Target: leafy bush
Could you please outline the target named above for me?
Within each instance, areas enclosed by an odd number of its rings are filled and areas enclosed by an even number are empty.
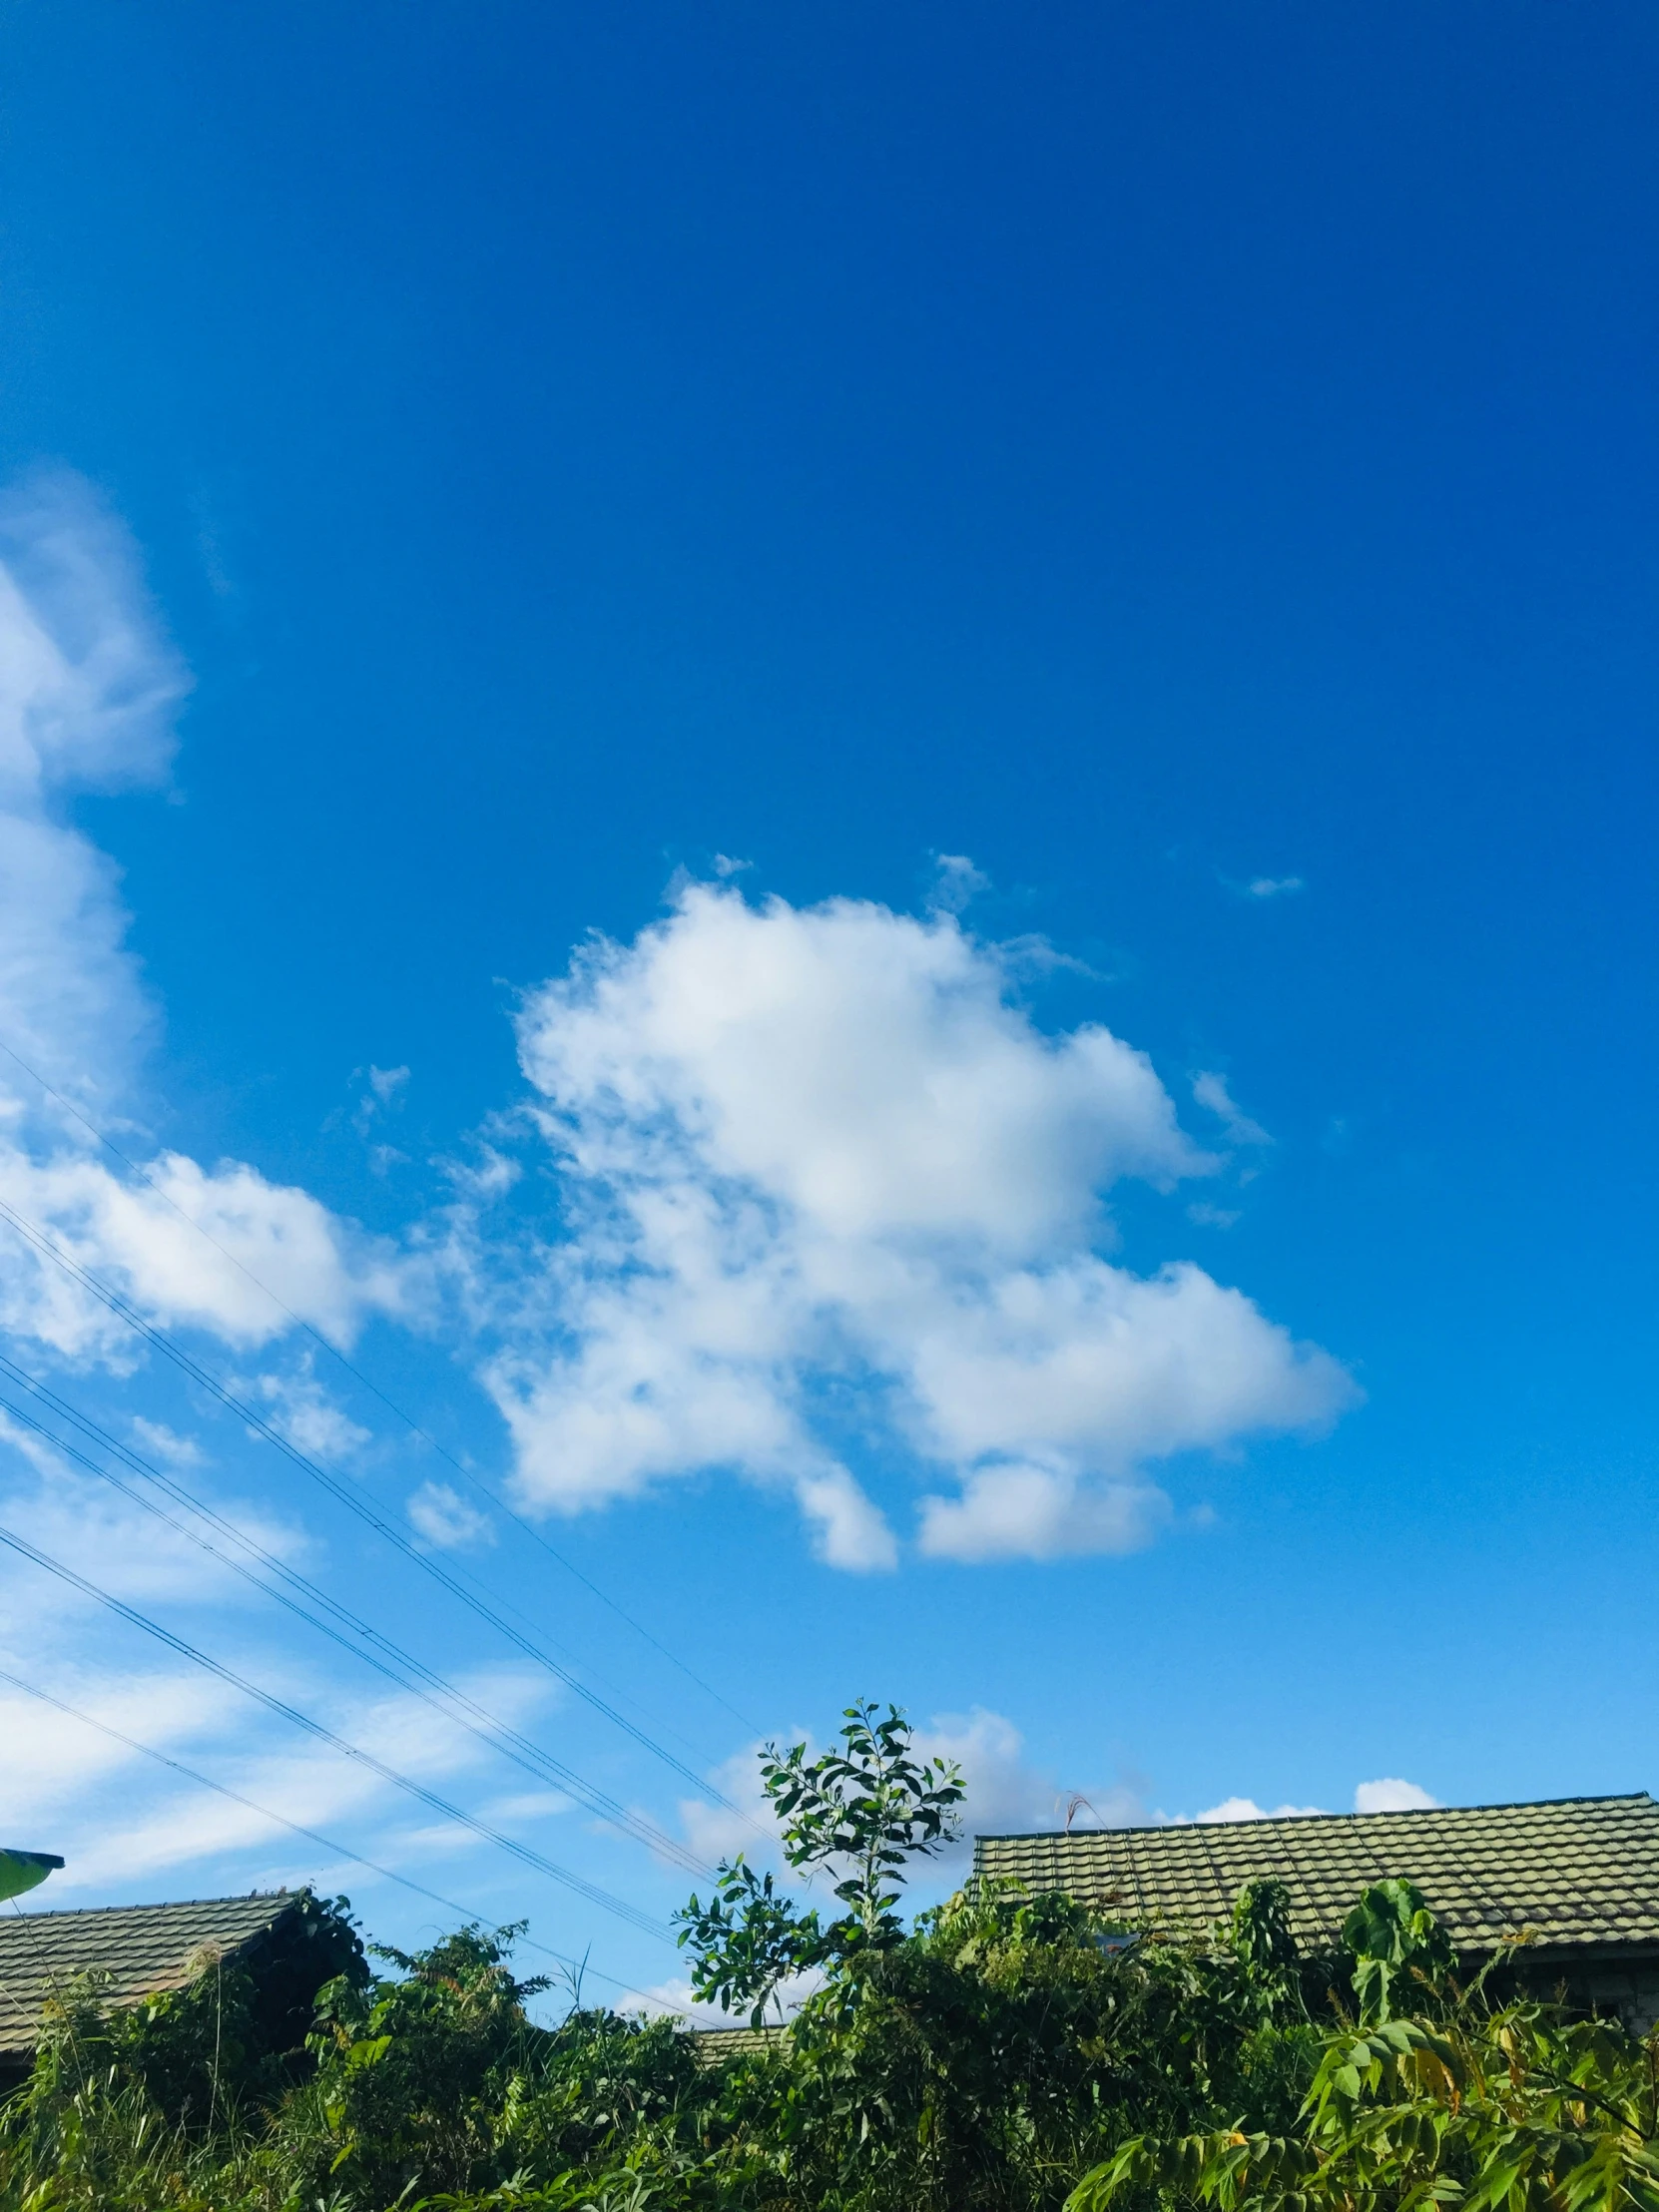
[[[1460,1982],[1445,1938],[1408,1883],[1377,1884],[1350,1915],[1341,1955],[1300,1955],[1282,1884],[1254,1883],[1204,1943],[1177,1944],[1103,1922],[1065,1898],[974,1884],[906,1929],[898,1910],[903,1868],[947,1836],[960,1786],[952,1771],[913,1760],[901,1714],[859,1705],[827,1758],[769,1747],[762,1774],[785,1818],[792,1863],[830,1866],[841,1912],[826,1922],[735,1862],[681,1923],[696,1981],[758,2016],[808,1966],[816,1981],[790,2026],[710,2064],[712,2048],[678,2024],[574,2005],[555,2027],[536,2025],[525,2006],[544,1986],[512,1972],[513,1930],[463,1929],[421,1953],[362,1952],[342,1906],[307,1902],[309,1936],[288,1978],[210,1961],[190,1988],[115,2012],[90,1985],[65,1993],[26,2089],[0,2114],[0,2212],[1659,2212],[1659,2042]]]
[[[1639,2039],[1612,2021],[1577,2019],[1527,1996],[1491,2004],[1482,1974],[1465,1991],[1454,1978],[1451,1948],[1411,1884],[1389,1881],[1369,1889],[1347,1924],[1361,2023],[1341,2022],[1324,2033],[1312,2082],[1293,2126],[1281,2132],[1253,2126],[1243,2114],[1224,2127],[1178,2137],[1132,2136],[1082,2179],[1066,2212],[1114,2212],[1128,2204],[1261,2208],[1259,2212],[1395,2212],[1454,2205],[1462,2212],[1659,2212],[1659,2034]]]

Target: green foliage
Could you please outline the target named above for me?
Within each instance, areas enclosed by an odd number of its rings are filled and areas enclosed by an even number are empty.
[[[46,2030],[30,2093],[38,2117],[101,2068],[143,2091],[190,2130],[253,2107],[270,2107],[310,2070],[305,2051],[317,1987],[328,1976],[359,1983],[367,1975],[362,1949],[343,1900],[324,1901],[300,1892],[279,1924],[279,1934],[229,1965],[207,1950],[196,1960],[196,1977],[183,1988],[150,1996],[139,2004],[107,2012],[99,1984],[87,1979],[61,1991],[47,2010]]]
[[[1354,1982],[1368,2013],[1360,2026],[1338,2025],[1323,2036],[1318,2064],[1294,2128],[1272,2133],[1237,2117],[1229,2126],[1178,2136],[1133,2135],[1083,2178],[1066,2212],[1109,2212],[1125,2203],[1259,2208],[1259,2212],[1403,2212],[1454,2205],[1461,2212],[1659,2212],[1659,2035],[1640,2040],[1610,2021],[1571,2019],[1529,1997],[1492,2006],[1479,1982],[1464,1992],[1452,1980],[1449,1947],[1410,1884],[1389,1882],[1369,1891],[1346,1928],[1358,1951]],[[1408,1976],[1421,2009],[1412,2016],[1389,2009]]]
[[[1269,2005],[1287,2000],[1295,1990],[1300,1995],[1300,1957],[1290,1923],[1291,1899],[1287,1885],[1275,1878],[1246,1883],[1235,1902],[1229,1933],[1231,1947],[1242,1968]]]
[[[704,1986],[758,2009],[786,1975],[814,1966],[818,1983],[790,2026],[719,2061],[681,2025],[572,2004],[555,2027],[535,2024],[526,2005],[544,1986],[512,1971],[513,1930],[464,1929],[420,1953],[362,1952],[341,1907],[307,1904],[303,1938],[254,1971],[210,1961],[190,1988],[112,2013],[91,1985],[66,1993],[27,2088],[0,2113],[0,2212],[1659,2212],[1659,2042],[1457,1983],[1445,1938],[1408,1883],[1377,1884],[1350,1915],[1346,1956],[1304,1956],[1282,1883],[1254,1883],[1203,1943],[1110,1926],[1064,1897],[974,1883],[906,1928],[899,1914],[904,1868],[947,1838],[961,1787],[953,1771],[914,1760],[901,1714],[858,1705],[828,1757],[768,1749],[765,1773],[794,1867],[830,1869],[841,1913],[827,1922],[736,1861],[709,1906],[689,1905],[681,1929]]]
[[[797,1870],[841,1872],[831,1892],[847,1910],[828,1926],[778,1893],[772,1875],[758,1876],[741,1855],[719,1869],[715,1895],[706,1906],[694,1895],[678,1918],[680,1943],[691,1950],[693,1992],[728,2009],[747,2009],[757,2027],[782,1983],[818,1967],[843,1966],[863,1953],[890,1948],[904,1938],[897,1907],[904,1869],[911,1859],[933,1855],[957,1834],[956,1808],[964,1795],[959,1772],[949,1761],[919,1762],[911,1756],[911,1732],[899,1708],[889,1705],[883,1714],[867,1699],[844,1710],[838,1748],[809,1762],[806,1745],[766,1746],[761,1761],[762,1784],[783,1825],[785,1858]]]
[[[751,2024],[759,2028],[782,1983],[817,1966],[828,1955],[826,1936],[816,1911],[805,1912],[777,1892],[773,1875],[758,1876],[742,1855],[718,1869],[716,1893],[705,1907],[695,1894],[677,1917],[679,1943],[693,1951],[692,1988],[699,1998],[733,2012],[749,2007]]]
[[[1449,1971],[1453,1959],[1449,1943],[1412,1883],[1390,1879],[1369,1888],[1345,1923],[1344,1939],[1356,1960],[1353,1982],[1364,2024],[1387,2021],[1400,1983],[1414,1984],[1413,1995],[1433,1992]]]
[[[411,1955],[383,1948],[374,1953],[399,1968],[397,1977],[378,1977],[365,1987],[342,1975],[324,1985],[317,1995],[317,2024],[309,2042],[317,2060],[312,2109],[320,2111],[326,2135],[294,2149],[328,2150],[325,2177],[367,2203],[392,2203],[415,2185],[455,2189],[490,2162],[498,2131],[496,2117],[514,2078],[531,2058],[538,2035],[525,2016],[524,1999],[547,1984],[515,1979],[506,1961],[514,1929],[491,1936],[475,1927],[462,1930],[424,1952]]]
[[[964,1794],[959,1770],[949,1761],[919,1763],[910,1756],[911,1733],[902,1713],[890,1704],[882,1717],[868,1700],[844,1709],[839,1749],[809,1763],[805,1745],[797,1744],[782,1755],[769,1745],[762,1759],[763,1784],[784,1825],[785,1855],[796,1870],[843,1865],[847,1871],[832,1893],[848,1908],[840,1939],[844,1948],[889,1946],[901,1938],[902,1927],[895,1910],[905,1867],[913,1857],[933,1855],[959,1832],[957,1808]]]

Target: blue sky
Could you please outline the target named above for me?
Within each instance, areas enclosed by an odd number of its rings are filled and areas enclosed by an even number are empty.
[[[0,1200],[225,1384],[235,1412],[0,1221],[0,1354],[329,1597],[698,1862],[756,1839],[740,1809],[757,1737],[829,1729],[850,1695],[893,1696],[966,1761],[983,1825],[1042,1826],[1075,1789],[1106,1819],[1192,1817],[1234,1801],[1342,1809],[1384,1780],[1450,1803],[1652,1785],[1655,332],[1659,34],[1644,8],[620,9],[23,4],[4,26],[0,1038],[85,1118],[0,1065]],[[661,1920],[690,1876],[371,1670],[16,1421],[0,1443],[5,1526],[442,1800]],[[672,1995],[674,1952],[11,1554],[0,1661],[12,1674],[424,1887]],[[399,1938],[439,1910],[0,1684],[14,1741],[6,1839],[67,1854],[63,1904],[323,1879]],[[399,1535],[402,1551],[249,1426],[251,1409]],[[1,1377],[3,1396],[110,1468],[108,1448]],[[639,1732],[632,1735],[501,1630],[509,1620]]]

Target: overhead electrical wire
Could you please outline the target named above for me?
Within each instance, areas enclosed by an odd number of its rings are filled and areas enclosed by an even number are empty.
[[[683,1844],[614,1799],[512,1727],[265,1547],[243,1529],[1,1355],[0,1369],[82,1432],[215,1529],[357,1636],[424,1681],[444,1699],[472,1714],[481,1727],[461,1719],[460,1724],[521,1764],[533,1760],[543,1779],[554,1779],[593,1810],[657,1852],[683,1860],[689,1872],[708,1872]],[[156,1516],[381,1673],[392,1673],[382,1661],[362,1651],[195,1531],[188,1529],[5,1397],[0,1406],[44,1437],[50,1444]],[[405,1689],[415,1687],[392,1674]],[[460,1715],[444,1707],[449,1719]]]
[[[372,1669],[541,1781],[552,1781],[618,1831],[701,1877],[713,1872],[686,1845],[597,1787],[372,1627],[213,1509],[0,1356],[0,1369],[34,1391],[58,1412],[257,1559],[274,1574],[332,1615],[344,1628],[331,1624],[169,1513],[0,1393],[0,1409],[44,1439],[53,1449],[115,1488],[119,1493]],[[377,1647],[383,1657],[351,1640],[353,1635]]]
[[[1,1050],[168,1207],[262,1292],[293,1325],[307,1335],[422,1441],[554,1560],[700,1689],[756,1735],[761,1727],[704,1679],[512,1507],[504,1497],[431,1434],[302,1316],[297,1314],[236,1255],[211,1234],[79,1108],[0,1037]]]
[[[1,1666],[0,1681],[196,1784],[322,1848],[336,1859],[355,1865],[459,1916],[467,1924],[477,1924],[483,1916],[309,1828],[279,1814],[164,1752],[129,1735]],[[580,1976],[589,1974],[625,1992],[688,2018],[684,2008],[668,2004],[584,1959],[579,1961],[523,1934],[515,1939]]]
[[[267,1690],[103,1588],[1,1523],[0,1542],[20,1555],[277,1716],[485,1841],[654,1937],[670,1940],[663,1922],[489,1825],[275,1694]]]
[[[421,1550],[356,1490],[303,1452],[262,1413],[66,1253],[53,1238],[0,1199],[0,1215],[26,1243],[46,1257],[243,1421],[416,1567],[591,1706],[723,1809],[747,1819],[725,1794],[617,1710],[534,1641],[507,1622],[493,1604],[469,1591],[457,1576]]]

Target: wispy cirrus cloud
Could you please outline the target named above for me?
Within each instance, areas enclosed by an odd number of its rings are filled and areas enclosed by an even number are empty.
[[[164,784],[190,679],[147,593],[131,536],[81,477],[64,471],[37,473],[0,498],[0,1044],[99,1121],[130,1127],[143,1105],[143,1065],[160,1032],[158,1007],[127,941],[128,922],[117,870],[68,817],[72,796]],[[148,1185],[116,1173],[92,1137],[5,1054],[0,1054],[0,1199],[163,1325],[199,1328],[242,1350],[288,1334],[296,1316],[338,1344],[351,1341],[366,1314],[407,1310],[406,1272],[389,1242],[366,1237],[297,1187],[276,1185],[240,1161],[207,1167],[175,1151],[151,1152],[138,1133],[131,1141],[145,1161]],[[9,1235],[0,1242],[0,1328],[73,1359],[131,1360],[128,1333],[27,1243]],[[394,1098],[403,1070],[373,1071],[377,1098]]]
[[[1306,879],[1300,874],[1273,875],[1264,873],[1243,877],[1237,877],[1218,869],[1215,878],[1232,895],[1250,902],[1263,903],[1296,897],[1307,889]]]
[[[0,496],[0,1029],[12,1046],[59,1087],[81,1097],[111,1096],[127,1082],[155,1027],[154,1008],[129,949],[115,866],[67,819],[64,802],[72,793],[156,786],[165,780],[174,754],[176,715],[190,686],[183,663],[164,637],[130,536],[83,480],[67,472],[38,472]]]
[[[75,1661],[44,1668],[37,1652],[27,1666],[92,1725],[0,1682],[0,1717],[8,1747],[8,1819],[24,1833],[47,1838],[69,1864],[53,1881],[54,1892],[123,1888],[205,1864],[278,1871],[297,1880],[316,1873],[318,1853],[288,1825],[360,1835],[365,1821],[386,1836],[388,1856],[410,1840],[410,1801],[379,1775],[319,1744],[297,1743],[261,1719],[227,1686],[189,1672],[126,1672]],[[489,1756],[476,1741],[413,1698],[351,1696],[291,1668],[283,1687],[374,1756],[426,1787],[442,1787],[489,1770]],[[463,1687],[509,1719],[529,1720],[542,1698],[534,1683],[498,1672],[466,1678]],[[204,1764],[236,1797],[225,1796],[159,1765],[131,1746],[143,1743],[186,1765]],[[569,1804],[554,1792],[514,1800],[513,1823],[554,1816]],[[452,1856],[473,1846],[469,1831],[445,1831],[433,1856]]]
[[[1228,1138],[1233,1144],[1254,1147],[1271,1145],[1274,1140],[1263,1126],[1241,1110],[1232,1097],[1226,1078],[1215,1071],[1204,1071],[1193,1077],[1191,1088],[1195,1102],[1220,1120]]]

